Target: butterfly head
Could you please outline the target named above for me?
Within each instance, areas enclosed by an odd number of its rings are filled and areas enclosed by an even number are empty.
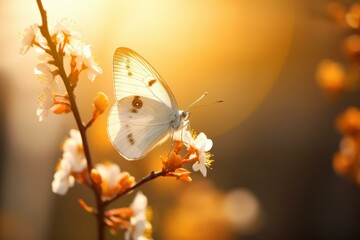
[[[183,127],[185,126],[183,125],[187,125],[187,122],[189,118],[190,114],[191,113],[185,110],[179,110],[177,115],[175,115],[175,117],[173,121],[172,120],[172,125],[173,129],[177,130]]]
[[[181,122],[187,121],[188,120],[190,116],[190,112],[185,110],[181,111],[178,112],[180,112],[180,116]]]
[[[185,110],[181,110],[183,111],[179,111],[180,115],[180,123],[179,128],[182,128],[187,126],[189,122],[190,112]]]

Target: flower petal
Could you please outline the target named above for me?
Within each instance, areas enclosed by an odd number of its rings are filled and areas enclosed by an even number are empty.
[[[204,150],[205,152],[210,151],[213,145],[213,141],[211,139],[207,139],[205,145]]]
[[[200,169],[200,171],[205,178],[207,174],[207,170],[206,165],[199,162],[195,162],[192,167],[194,171],[199,171]]]

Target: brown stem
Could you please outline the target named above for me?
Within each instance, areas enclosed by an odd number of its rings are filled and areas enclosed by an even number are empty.
[[[91,125],[92,127],[92,125],[96,120],[99,115],[99,112],[97,111],[95,111],[91,120],[86,124],[85,129],[89,128]]]
[[[54,59],[54,63],[58,68],[60,77],[62,78],[68,94],[71,106],[72,111],[82,138],[84,152],[87,162],[87,167],[89,175],[90,176],[91,169],[93,168],[89,146],[86,134],[86,128],[83,123],[79,112],[75,98],[74,91],[74,87],[70,85],[70,81],[66,74],[63,64],[63,59],[59,55],[57,51],[56,46],[52,40],[49,32],[47,18],[47,14],[42,4],[41,0],[36,0],[41,15],[42,21],[42,25],[39,27],[42,34],[46,39],[50,49],[51,55]],[[104,233],[105,226],[104,223],[104,212],[105,204],[102,203],[101,197],[96,188],[91,178],[90,179],[92,182],[92,188],[95,195],[98,209],[97,219],[98,225],[98,240],[105,240]]]
[[[63,66],[63,60],[59,55],[49,33],[46,12],[42,5],[41,0],[37,0],[42,19],[42,26],[40,26],[41,33],[46,39],[49,45],[50,50],[55,63],[58,68],[60,77],[62,78],[68,94],[73,114],[82,137],[85,156],[87,160],[88,172],[90,173],[92,166],[91,156],[86,135],[86,129],[81,119],[79,111],[75,100],[74,89],[70,85],[69,79],[66,74],[65,70]]]
[[[47,14],[42,4],[41,0],[36,0],[41,15],[42,21],[42,25],[39,27],[42,34],[46,39],[49,46],[51,55],[54,59],[54,64],[58,69],[58,73],[62,79],[66,88],[71,106],[72,111],[82,138],[84,152],[87,162],[87,168],[89,176],[93,167],[91,157],[90,150],[87,138],[86,133],[87,128],[90,127],[93,122],[92,120],[86,125],[83,124],[77,105],[75,98],[74,91],[75,86],[71,84],[71,82],[69,78],[66,74],[63,64],[63,59],[59,55],[57,51],[55,43],[52,40],[49,32],[47,18]],[[114,198],[110,200],[106,201],[102,201],[100,192],[96,190],[96,186],[90,176],[91,186],[93,191],[96,198],[96,202],[97,208],[96,212],[98,229],[98,240],[105,240],[105,224],[104,219],[105,209],[108,204],[112,202],[131,191],[145,183],[156,178],[162,176],[164,176],[168,173],[164,170],[156,172],[152,172],[146,177],[145,177],[130,188],[118,195]]]
[[[133,190],[138,187],[149,181],[158,178],[156,177],[164,176],[167,174],[166,170],[162,170],[157,172],[152,171],[149,175],[145,177],[136,183],[131,187],[123,192],[122,192],[113,198],[104,202],[106,205],[111,203],[113,202],[122,196]]]
[[[97,214],[98,232],[98,240],[105,240],[105,224],[104,219],[105,209],[106,205],[102,201],[100,198],[98,201],[97,199]]]

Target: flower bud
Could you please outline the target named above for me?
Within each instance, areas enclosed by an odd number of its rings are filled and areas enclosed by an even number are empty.
[[[192,182],[192,178],[188,175],[190,174],[186,175],[183,175],[179,177],[179,180],[183,182],[184,183],[188,183]]]
[[[135,179],[134,177],[129,175],[130,174],[126,174],[125,176],[120,179],[119,184],[121,187],[121,192],[124,192],[125,191],[135,184]]]
[[[94,209],[86,204],[84,201],[85,200],[80,199],[78,200],[80,205],[85,211],[89,213],[93,213],[94,211]]]
[[[170,172],[172,172],[181,167],[183,162],[182,162],[183,160],[181,156],[176,154],[174,151],[170,153],[167,158],[162,160],[163,164],[163,168]]]
[[[90,175],[95,184],[100,185],[102,182],[102,178],[101,176],[96,169],[93,168],[91,171]]]
[[[97,113],[102,114],[104,112],[108,105],[108,96],[101,92],[98,92],[95,97],[94,100],[94,101],[95,112],[99,112]]]
[[[191,172],[186,169],[182,168],[179,168],[177,169],[173,172],[169,173],[168,177],[169,176],[173,176],[177,178],[179,180],[185,183],[190,183],[192,180],[190,176]]]
[[[56,114],[58,114],[67,113],[71,111],[71,109],[69,105],[61,103],[57,103],[59,104],[55,104],[52,108],[52,112]]]

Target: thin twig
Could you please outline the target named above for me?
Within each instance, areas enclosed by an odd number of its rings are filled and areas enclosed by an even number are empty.
[[[74,87],[70,85],[70,82],[63,65],[63,60],[59,55],[57,51],[56,46],[52,40],[49,32],[47,18],[47,14],[42,4],[41,0],[36,0],[41,15],[42,21],[42,25],[39,27],[42,34],[46,39],[50,49],[51,55],[54,59],[54,63],[58,68],[59,74],[63,81],[68,94],[71,106],[72,111],[78,127],[82,139],[84,152],[86,159],[87,163],[87,167],[89,175],[93,166],[91,158],[90,150],[86,134],[86,128],[83,123],[79,112],[75,98],[74,91]],[[97,207],[98,215],[97,213],[98,231],[98,240],[105,240],[104,231],[105,227],[103,219],[104,219],[104,208],[105,206],[102,202],[100,195],[96,189],[92,179],[90,178],[93,191],[96,197]]]
[[[122,192],[113,198],[104,202],[106,205],[111,203],[113,202],[122,196],[133,190],[138,187],[149,181],[156,179],[156,178],[161,176],[165,176],[167,172],[164,170],[163,170],[156,172],[152,171],[150,174],[139,181],[131,187],[125,191],[123,192]]]
[[[41,0],[37,0],[42,19],[42,26],[40,26],[41,33],[46,39],[49,45],[50,50],[52,54],[51,54],[54,59],[54,61],[59,70],[59,74],[61,78],[62,78],[68,94],[71,106],[71,109],[75,118],[78,127],[82,137],[85,156],[87,161],[88,170],[89,174],[93,167],[92,165],[91,156],[86,135],[86,129],[83,123],[75,100],[74,89],[70,86],[70,82],[67,76],[63,65],[63,61],[61,57],[59,57],[56,47],[50,36],[48,28],[47,16],[46,12],[43,7]]]
[[[67,76],[63,65],[63,61],[62,57],[60,57],[55,44],[52,40],[49,32],[47,18],[47,14],[42,4],[41,0],[36,0],[41,15],[42,21],[42,25],[39,27],[42,34],[46,39],[50,49],[50,53],[54,60],[54,64],[58,69],[58,73],[63,81],[69,97],[71,108],[79,130],[82,139],[84,152],[86,158],[87,164],[87,168],[89,176],[93,167],[89,146],[86,134],[86,130],[91,126],[94,121],[90,120],[88,124],[84,125],[84,123],[82,122],[75,98],[74,91],[75,86],[71,85],[71,81],[70,80],[71,76]],[[104,201],[101,199],[101,195],[99,191],[96,190],[96,185],[90,176],[91,185],[90,186],[94,193],[96,198],[97,209],[93,211],[95,211],[97,217],[98,231],[98,240],[105,240],[105,226],[104,217],[106,206],[119,198],[124,195],[147,182],[157,178],[157,177],[164,176],[168,173],[164,170],[156,172],[152,172],[134,185],[125,191],[119,194],[111,200]]]

